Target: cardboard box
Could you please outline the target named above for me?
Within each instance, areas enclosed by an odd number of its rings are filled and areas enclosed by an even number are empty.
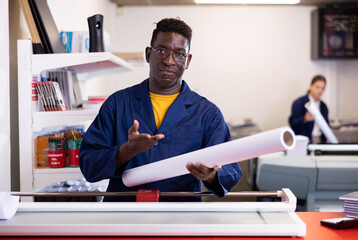
[[[37,140],[37,166],[41,168],[42,167],[49,167],[48,156],[48,147],[49,149],[48,140],[49,136],[38,136],[36,140]]]

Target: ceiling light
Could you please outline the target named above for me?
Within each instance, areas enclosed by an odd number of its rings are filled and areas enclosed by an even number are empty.
[[[300,0],[195,0],[195,3],[198,4],[296,4],[300,2]]]

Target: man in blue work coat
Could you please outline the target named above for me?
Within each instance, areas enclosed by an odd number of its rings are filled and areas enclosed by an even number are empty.
[[[206,187],[216,195],[222,197],[240,180],[242,173],[237,163],[219,167],[209,168],[199,163],[191,163],[189,158],[186,167],[191,174],[184,175],[129,188],[122,183],[122,175],[125,170],[222,143],[231,140],[230,134],[221,112],[216,106],[205,98],[192,91],[182,77],[185,71],[189,66],[192,56],[189,52],[192,33],[191,28],[184,22],[178,19],[162,19],[154,29],[151,41],[151,46],[145,49],[146,59],[150,68],[149,78],[137,85],[114,93],[104,103],[95,119],[84,136],[79,156],[81,170],[87,181],[98,181],[104,179],[110,179],[107,191],[112,192],[137,191],[139,189],[158,189],[163,192],[184,192],[201,191],[201,180]],[[200,201],[201,197],[161,197],[159,201]],[[135,201],[135,197],[107,197],[104,201]]]

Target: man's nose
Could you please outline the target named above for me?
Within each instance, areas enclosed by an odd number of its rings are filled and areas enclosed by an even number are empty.
[[[167,65],[175,65],[176,63],[173,57],[173,52],[169,52],[168,56],[165,58],[164,58],[163,62]]]

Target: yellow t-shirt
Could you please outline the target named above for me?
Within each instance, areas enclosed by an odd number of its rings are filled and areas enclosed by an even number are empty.
[[[172,103],[173,103],[180,93],[180,92],[176,94],[172,95],[160,95],[150,92],[150,96],[152,104],[154,114],[157,128],[158,130],[166,114],[168,109]]]

